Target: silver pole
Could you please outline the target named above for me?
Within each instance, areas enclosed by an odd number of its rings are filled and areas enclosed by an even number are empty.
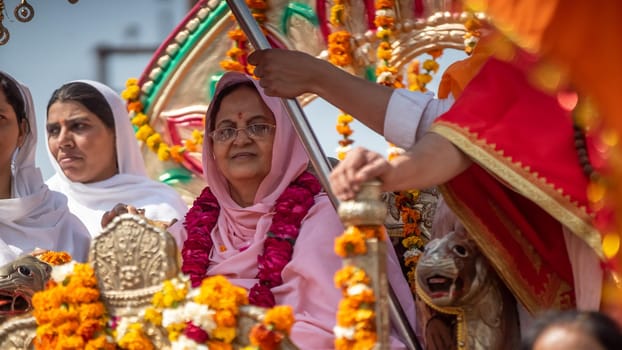
[[[283,98],[282,100],[287,110],[291,120],[310,157],[311,162],[317,173],[320,182],[327,193],[336,210],[339,206],[339,201],[332,192],[328,178],[328,175],[332,168],[307,120],[301,107],[296,99],[287,99]],[[243,0],[226,0],[238,23],[255,49],[260,50],[272,48],[270,44],[257,23]],[[414,333],[410,326],[401,306],[389,284],[389,295],[391,319],[405,342],[409,350],[418,350],[422,349],[418,342]]]

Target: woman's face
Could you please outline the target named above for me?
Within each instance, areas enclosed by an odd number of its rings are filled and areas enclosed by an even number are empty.
[[[47,121],[48,145],[52,154],[67,178],[74,182],[89,183],[102,181],[113,176],[118,172],[117,167],[115,139],[114,131],[105,126],[101,119],[78,102],[71,101],[59,102],[52,103],[49,109]]]
[[[259,185],[271,169],[273,143],[274,139],[274,129],[270,128],[269,132],[260,137],[250,136],[246,130],[239,130],[233,137],[225,141],[212,140],[214,155],[217,166],[228,181],[234,185],[243,181],[251,181]],[[242,86],[223,98],[220,108],[215,117],[214,130],[229,128],[242,129],[252,125],[261,124],[275,125],[275,119],[273,114],[263,101],[257,91],[250,87]]]
[[[26,133],[25,122],[19,125],[15,111],[12,106],[8,101],[4,91],[0,90],[0,172],[10,171],[11,161],[12,155],[16,148],[22,145],[24,141]]]

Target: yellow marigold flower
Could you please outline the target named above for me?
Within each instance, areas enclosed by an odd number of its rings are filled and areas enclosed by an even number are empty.
[[[420,74],[417,76],[417,80],[419,83],[420,84],[424,85],[428,83],[432,80],[432,78],[430,74]]]
[[[126,88],[128,88],[135,85],[138,85],[138,79],[134,78],[128,78],[125,84]]]
[[[267,312],[263,321],[264,324],[268,325],[272,325],[276,330],[289,334],[293,325],[295,321],[292,308],[289,306],[284,305],[282,306],[276,306],[269,310]]]
[[[168,337],[171,342],[176,341],[183,330],[185,329],[186,325],[185,323],[173,323],[166,327],[167,333],[168,333]]]
[[[127,333],[119,340],[118,344],[122,349],[133,350],[150,350],[154,349],[153,345],[149,339],[145,336],[139,323],[130,325]]]
[[[429,59],[423,62],[423,68],[429,71],[437,72],[439,68],[439,65],[435,60]]]
[[[384,28],[379,28],[376,33],[377,38],[382,39],[388,39],[392,36],[393,32],[392,30]]]
[[[342,124],[346,124],[351,123],[354,119],[351,115],[347,114],[340,114],[338,117],[337,122]]]
[[[235,337],[236,335],[236,329],[233,327],[217,327],[217,328],[213,330],[212,335],[213,338],[220,340],[227,343],[231,343]]]
[[[145,309],[144,319],[149,322],[156,326],[161,326],[162,322],[162,315],[159,311],[152,307],[149,307]]]
[[[330,23],[334,26],[338,26],[344,23],[344,18],[345,8],[344,4],[336,4],[331,7],[330,19]]]
[[[137,85],[131,85],[133,86],[129,86],[124,90],[122,91],[121,96],[124,100],[137,100],[140,94],[140,87]]]
[[[354,313],[354,317],[357,323],[358,322],[370,322],[375,319],[375,312],[371,309],[359,309]]]
[[[335,284],[337,288],[340,288],[358,283],[369,284],[369,279],[364,270],[353,266],[347,265],[337,271],[334,277]]]
[[[131,120],[132,125],[139,127],[140,127],[148,123],[149,122],[149,118],[144,114],[142,113],[137,113]]]
[[[402,245],[406,248],[417,247],[421,247],[423,244],[423,242],[421,238],[417,236],[411,236],[407,238],[406,238],[402,241]]]
[[[146,144],[151,150],[156,151],[159,147],[160,142],[161,144],[161,136],[159,133],[155,133],[153,134],[147,138],[146,143]]]
[[[153,135],[155,132],[150,125],[146,124],[141,126],[138,130],[135,135],[137,139],[142,141],[145,142],[149,136]]]
[[[167,161],[170,157],[170,153],[168,147],[165,143],[160,143],[160,145],[157,152],[158,158],[161,161]]]
[[[404,261],[404,265],[408,267],[415,267],[418,262],[420,258],[420,256],[418,255],[416,256],[411,256],[405,259]]]

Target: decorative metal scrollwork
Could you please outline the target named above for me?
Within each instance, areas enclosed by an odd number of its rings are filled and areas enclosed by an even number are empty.
[[[23,23],[31,21],[34,17],[35,11],[32,5],[26,0],[21,0],[19,4],[15,7],[13,12],[14,16],[18,21]],[[4,0],[0,0],[0,46],[5,44],[9,41],[10,37],[10,33],[8,29],[3,25],[5,5]],[[74,4],[80,0],[67,0],[69,3]]]

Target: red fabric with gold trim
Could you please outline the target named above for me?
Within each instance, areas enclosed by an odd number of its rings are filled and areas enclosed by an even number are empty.
[[[568,296],[566,289],[572,287],[572,273],[559,220],[572,230],[577,227],[589,227],[589,215],[585,212],[587,180],[580,167],[574,144],[572,121],[570,113],[561,108],[556,98],[532,87],[526,77],[524,65],[520,68],[514,64],[490,59],[465,89],[450,111],[437,120],[433,130],[451,141],[477,163],[447,184],[446,191],[450,197],[449,203],[470,229],[487,256],[496,266],[510,287],[531,312],[540,308],[572,306],[573,298]],[[542,263],[536,264],[533,253],[538,256]],[[485,247],[495,244],[499,247]]]

